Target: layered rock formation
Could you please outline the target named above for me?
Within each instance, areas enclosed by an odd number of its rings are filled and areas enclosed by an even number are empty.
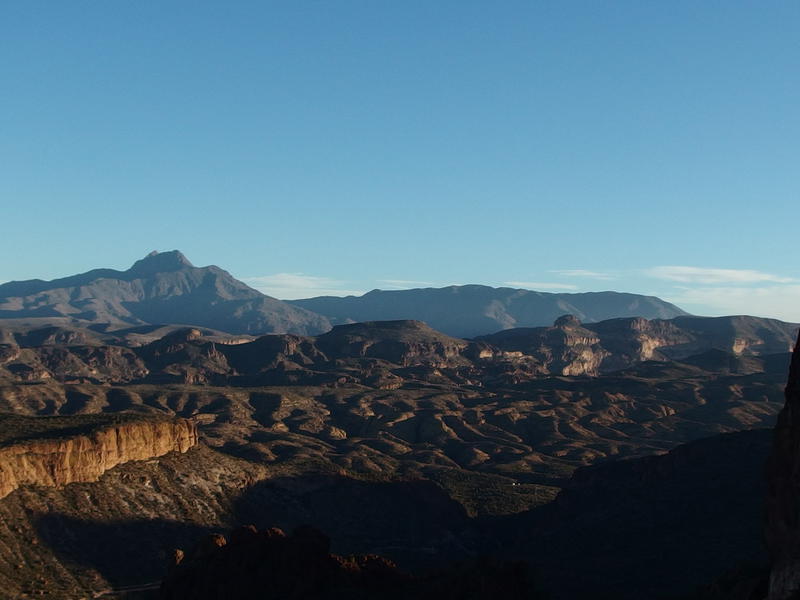
[[[461,356],[470,344],[466,341],[448,336],[436,331],[423,322],[412,321],[388,321],[359,323],[339,326],[316,339],[317,345],[327,356],[341,358],[372,358],[384,360],[402,366],[426,365],[433,367],[441,367],[460,362],[467,363]]]
[[[770,370],[771,355],[782,359],[790,350],[798,326],[773,320],[747,317],[683,318],[667,321],[630,318],[583,325],[575,316],[564,315],[551,327],[512,329],[471,340],[452,338],[418,321],[387,321],[341,325],[320,336],[272,335],[230,344],[200,329],[169,330],[162,338],[141,346],[129,347],[74,335],[74,331],[37,330],[10,336],[0,348],[0,375],[27,382],[51,378],[64,383],[118,383],[140,382],[233,385],[355,383],[392,390],[410,376],[433,381],[473,385],[515,384],[547,376],[596,376],[634,367],[652,361],[667,363],[679,361],[711,371],[754,372]],[[41,345],[31,345],[32,340],[41,340]],[[59,345],[54,339],[69,340]]]
[[[0,499],[22,486],[29,485],[56,487],[75,482],[94,482],[109,469],[130,461],[151,459],[175,451],[183,453],[197,443],[197,425],[188,419],[161,419],[121,416],[99,420],[76,417],[45,418],[5,417],[1,424],[3,436],[0,442]]]
[[[481,341],[507,351],[518,351],[537,360],[548,373],[568,375],[594,375],[622,370],[646,361],[679,361],[711,351],[717,351],[736,356],[763,356],[790,352],[798,330],[797,325],[770,319],[743,316],[731,317],[680,317],[669,320],[634,318],[611,319],[596,323],[582,323],[572,315],[557,319],[553,327],[511,329],[476,338]]]
[[[200,536],[211,531],[232,528],[236,523],[233,507],[248,487],[266,475],[266,468],[251,462],[210,450],[201,443],[185,453],[173,452],[152,459],[127,462],[107,471],[95,482],[77,482],[61,487],[25,486],[0,500],[0,598],[18,599],[46,597],[61,600],[75,600],[98,597],[114,588],[154,583],[164,575],[164,548],[188,547]],[[110,597],[131,597],[124,594],[109,594]]]

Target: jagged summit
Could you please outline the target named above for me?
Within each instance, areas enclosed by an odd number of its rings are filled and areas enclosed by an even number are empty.
[[[135,262],[128,271],[129,272],[140,274],[151,274],[161,272],[166,272],[175,271],[186,268],[195,268],[193,264],[187,259],[185,255],[178,250],[174,250],[160,253],[154,250],[141,259]]]

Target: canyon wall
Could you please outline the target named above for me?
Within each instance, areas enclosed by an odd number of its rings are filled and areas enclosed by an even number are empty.
[[[14,440],[0,447],[0,499],[24,485],[34,485],[56,487],[75,482],[94,482],[109,469],[130,461],[151,459],[174,451],[183,453],[196,444],[198,437],[196,423],[186,419],[169,420],[140,420],[108,425],[93,431],[61,438],[45,439]]]

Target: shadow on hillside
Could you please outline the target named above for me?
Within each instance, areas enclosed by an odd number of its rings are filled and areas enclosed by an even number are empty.
[[[261,529],[278,526],[286,531],[308,524],[328,534],[334,554],[377,553],[393,560],[406,571],[418,571],[481,555],[530,560],[541,574],[542,585],[551,590],[554,600],[596,599],[634,600],[682,595],[740,564],[760,564],[765,559],[761,542],[761,516],[766,489],[762,469],[770,448],[771,430],[726,434],[684,445],[667,455],[612,462],[580,469],[558,500],[528,512],[502,517],[469,519],[463,507],[433,482],[421,480],[388,482],[358,480],[335,475],[279,477],[257,483],[246,490],[222,513],[208,517],[210,522],[225,524],[214,528],[164,519],[90,522],[71,515],[50,514],[37,520],[37,532],[64,563],[76,571],[94,568],[116,587],[158,580],[165,573],[166,555],[172,548],[190,549],[204,534],[250,523]]]
[[[339,554],[377,553],[391,558],[404,568],[414,569],[438,565],[448,561],[478,554],[482,551],[479,531],[462,506],[433,482],[422,480],[386,482],[362,481],[339,476],[306,476],[294,478],[279,478],[261,482],[252,487],[234,504],[236,522],[253,524],[260,529],[276,526],[288,531],[299,525],[311,525],[327,533],[332,538],[332,551]]]
[[[73,515],[49,514],[40,517],[34,524],[42,542],[48,545],[64,565],[75,565],[73,572],[93,568],[115,587],[148,583],[164,577],[169,552],[176,548],[189,549],[207,533],[223,531],[244,524],[255,524],[258,528],[279,527],[289,532],[299,525],[311,525],[325,532],[332,538],[332,551],[339,554],[374,553],[389,557],[406,569],[432,568],[482,552],[479,532],[462,507],[431,481],[381,482],[360,481],[338,476],[303,476],[294,478],[279,478],[259,483],[244,491],[226,514],[216,515],[217,521],[225,526],[203,526],[166,519],[127,519],[116,521],[89,521]]]
[[[556,501],[531,511],[492,520],[498,536],[506,540],[509,555],[530,560],[541,570],[543,587],[553,590],[553,600],[594,599],[624,600],[683,598],[698,586],[710,583],[726,571],[741,565],[764,565],[767,559],[763,545],[762,522],[767,483],[763,471],[771,448],[772,431],[764,429],[725,434],[695,441],[679,447],[669,454],[603,463],[579,469]]]
[[[48,545],[63,564],[76,566],[72,571],[79,571],[89,568],[97,570],[114,588],[152,582],[160,579],[164,574],[169,553],[173,548],[192,546],[201,536],[220,529],[200,526],[162,519],[150,520],[124,520],[113,522],[90,521],[62,514],[48,514],[39,518],[35,525],[41,540]]]

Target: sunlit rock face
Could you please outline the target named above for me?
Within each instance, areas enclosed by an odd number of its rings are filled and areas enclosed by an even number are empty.
[[[769,489],[767,501],[767,520],[765,535],[772,559],[769,600],[782,600],[795,597],[800,589],[800,349],[796,346],[794,351],[785,393],[786,403],[776,426],[773,450],[768,469]]]
[[[162,420],[143,420],[114,424],[83,433],[53,437],[39,434],[6,442],[0,449],[0,498],[5,497],[20,487],[28,485],[58,487],[71,483],[97,481],[101,475],[111,468],[130,461],[151,459],[175,451],[183,453],[195,445],[198,439],[196,423],[186,419]]]

